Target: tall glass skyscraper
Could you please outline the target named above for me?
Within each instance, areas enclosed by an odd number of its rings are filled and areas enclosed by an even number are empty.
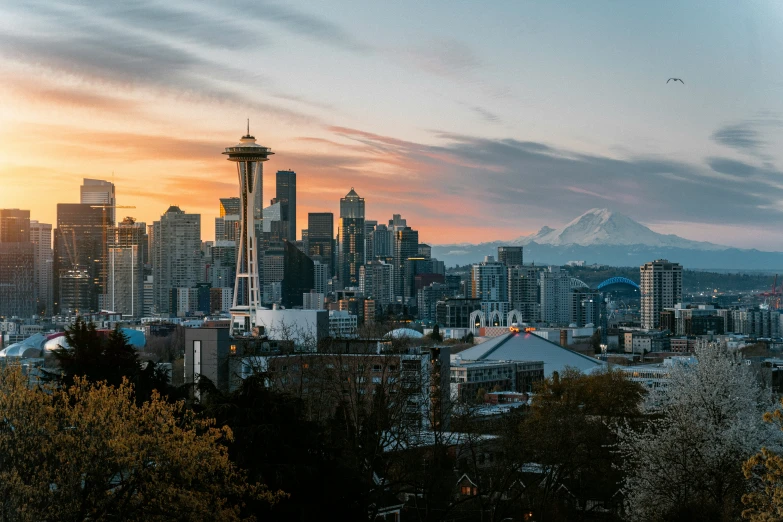
[[[297,228],[296,223],[296,211],[297,207],[296,200],[296,173],[293,171],[278,171],[276,174],[276,200],[281,206],[281,220],[284,224],[283,229],[284,238],[293,243],[296,239]]]
[[[364,263],[365,235],[365,200],[358,195],[352,187],[350,192],[340,200],[340,218],[338,232],[338,246],[339,250],[338,271],[338,276],[345,287],[359,287],[359,269]]]

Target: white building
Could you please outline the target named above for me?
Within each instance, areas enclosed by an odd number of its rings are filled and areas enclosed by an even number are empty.
[[[365,297],[373,299],[382,306],[386,306],[393,302],[394,298],[394,270],[392,265],[377,260],[368,262],[360,267],[359,276],[359,287],[360,291]]]
[[[358,324],[358,317],[346,311],[341,311],[331,310],[329,313],[329,333],[332,338],[352,338],[356,336]]]
[[[315,351],[319,340],[325,338],[329,335],[329,316],[326,310],[270,309],[257,310],[256,321],[257,327],[264,327],[264,333],[271,339],[281,341],[292,341],[298,350]]]
[[[306,310],[324,310],[325,294],[312,290],[308,293],[303,293],[303,304],[302,308]]]
[[[471,277],[472,293],[471,297],[480,299],[483,302],[508,302],[507,268],[503,263],[494,261],[494,256],[486,256],[484,262],[472,265]]]

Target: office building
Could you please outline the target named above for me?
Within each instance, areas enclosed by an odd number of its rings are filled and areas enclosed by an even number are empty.
[[[25,243],[30,241],[30,211],[17,209],[0,209],[0,243]]]
[[[216,240],[211,247],[210,252],[208,276],[207,281],[211,283],[214,288],[232,288],[235,283],[235,275],[237,260],[237,243],[232,240]]]
[[[37,306],[37,310],[43,310],[46,315],[53,315],[53,260],[52,237],[52,225],[32,220],[30,222],[30,240],[34,245],[34,283]]]
[[[148,245],[147,230],[146,224],[142,222],[137,223],[133,218],[127,217],[116,226],[111,228],[107,240],[107,290],[104,304],[104,308],[127,317],[139,317],[143,316],[144,294],[144,260],[146,256],[145,251]]]
[[[429,260],[432,258],[431,253],[431,246],[426,244],[420,243],[418,247],[417,257],[420,257]]]
[[[263,223],[262,227],[264,240],[262,250],[270,243],[283,241],[286,235],[285,230],[285,224],[282,219],[282,206],[280,202],[276,202],[271,205],[263,209]]]
[[[377,224],[377,220],[365,220],[365,256],[364,263],[373,260],[375,257],[374,234]]]
[[[344,287],[359,287],[359,269],[364,264],[365,252],[364,230],[365,224],[365,200],[358,195],[352,187],[348,194],[340,200],[340,218],[338,230],[338,276]],[[312,245],[312,235],[310,239]]]
[[[393,232],[384,224],[377,224],[373,233],[373,259],[393,257]]]
[[[327,266],[328,277],[331,278],[334,274],[335,237],[334,232],[334,216],[332,212],[308,213],[308,238],[307,253],[310,258]]]
[[[34,270],[34,245],[29,240],[25,242],[0,242],[0,317],[21,317],[28,318],[36,313],[35,305]]]
[[[80,204],[112,207],[116,205],[115,188],[113,183],[101,180],[83,178],[83,183],[80,188]],[[107,224],[112,225],[116,222],[116,208],[106,208],[105,211],[107,218]]]
[[[287,241],[283,241],[284,259],[284,273],[281,283],[281,297],[283,306],[290,308],[303,306],[302,294],[315,288],[315,273],[314,262],[296,247],[294,243]]]
[[[53,274],[54,310],[62,314],[77,313],[86,313],[98,310],[99,299],[104,262],[104,226],[103,209],[93,208],[88,204],[75,204],[59,203],[57,207],[57,227],[54,231]],[[67,278],[66,288],[62,287],[61,282],[62,277]]]
[[[453,399],[463,401],[471,401],[475,399],[479,389],[489,393],[494,389],[517,392],[532,392],[533,383],[544,380],[544,363],[540,361],[469,361],[458,358],[451,363],[450,373],[451,393]]]
[[[443,276],[433,274],[432,265],[431,260],[421,257],[410,257],[403,262],[403,303],[408,304],[416,300],[418,290],[425,284],[429,284],[432,282],[443,282]]]
[[[297,226],[296,215],[297,206],[296,199],[296,173],[289,170],[287,171],[278,171],[276,174],[276,200],[281,206],[281,220],[283,223],[283,238],[293,243],[296,239]]]
[[[250,135],[248,122],[248,133],[241,138],[239,143],[225,150],[228,160],[236,163],[239,182],[240,212],[240,231],[238,240],[237,267],[235,274],[234,299],[231,310],[232,322],[231,331],[235,334],[252,331],[257,316],[256,311],[260,305],[261,282],[259,276],[259,265],[260,249],[258,243],[263,234],[263,164],[273,152],[268,148],[257,144],[254,136]]]
[[[418,253],[418,231],[406,226],[397,225],[397,230],[395,230],[393,235],[394,241],[393,259],[394,267],[394,283],[395,297],[404,298],[405,294],[405,264],[406,260],[417,257]],[[398,215],[394,216],[400,221],[405,221],[400,219]]]
[[[170,303],[171,289],[176,288],[194,288],[201,280],[201,216],[197,214],[187,214],[176,206],[171,206],[153,225],[155,242],[153,248],[153,281],[155,286],[156,310],[165,316],[171,312]]]
[[[680,303],[682,298],[682,265],[663,259],[647,263],[640,267],[641,289],[641,325],[643,329],[657,329],[660,324],[660,313],[666,308],[672,308],[676,303]]]
[[[523,246],[498,246],[498,262],[502,263],[509,267],[514,266],[519,266],[523,265]]]

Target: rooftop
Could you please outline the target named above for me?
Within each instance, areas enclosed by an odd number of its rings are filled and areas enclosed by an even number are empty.
[[[550,377],[554,371],[562,372],[567,366],[585,372],[589,372],[605,366],[604,362],[568,349],[530,333],[521,332],[504,334],[461,352],[457,355],[463,360],[486,361],[543,361],[545,376]]]

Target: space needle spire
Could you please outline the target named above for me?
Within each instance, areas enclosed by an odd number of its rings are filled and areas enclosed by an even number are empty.
[[[254,136],[250,135],[248,118],[247,123],[247,134],[241,138],[238,144],[226,148],[223,154],[227,155],[227,159],[236,163],[239,183],[240,209],[240,225],[236,275],[233,302],[230,310],[232,336],[250,332],[256,325],[257,311],[260,307],[259,248],[257,241],[255,222],[256,195],[263,189],[263,164],[273,153],[270,148],[257,144]]]

